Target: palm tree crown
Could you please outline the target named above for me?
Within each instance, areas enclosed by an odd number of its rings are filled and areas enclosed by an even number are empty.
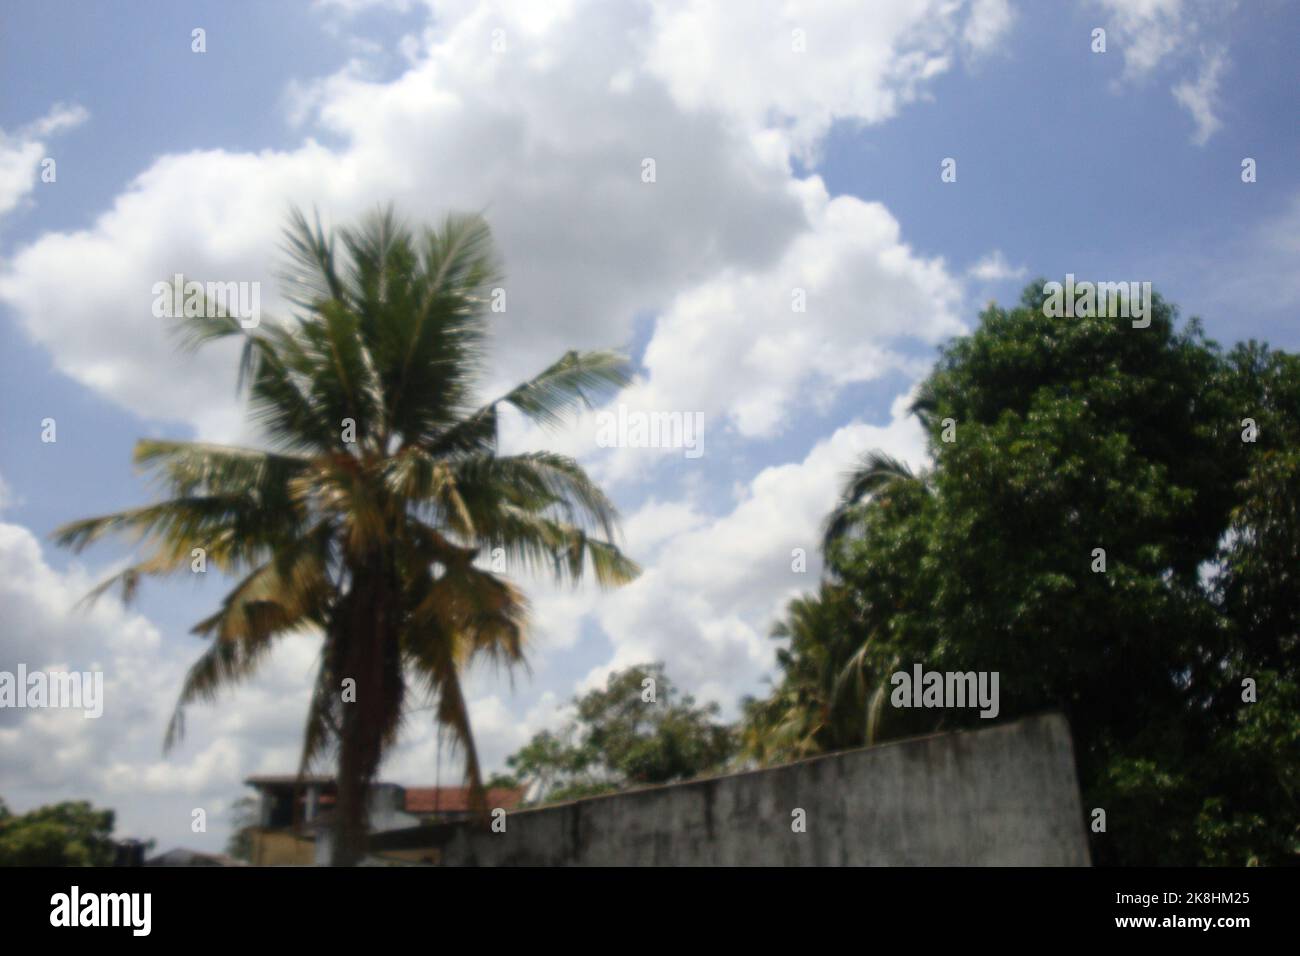
[[[179,326],[189,347],[238,335],[244,339],[239,381],[266,450],[177,441],[141,440],[134,460],[160,480],[165,496],[159,503],[66,525],[54,533],[59,543],[80,550],[109,532],[135,533],[153,548],[150,555],[95,590],[120,584],[128,601],[142,575],[165,575],[190,567],[196,548],[236,582],[217,611],[192,629],[211,641],[184,681],[165,746],[182,734],[184,707],[250,675],[279,636],[299,629],[323,635],[319,670],[305,730],[301,769],[336,749],[339,767],[334,862],[354,863],[365,850],[365,794],[385,749],[396,739],[410,682],[432,700],[437,720],[463,748],[470,785],[482,802],[480,770],[459,675],[479,656],[512,666],[522,661],[527,602],[500,571],[544,569],[569,582],[590,571],[604,587],[629,582],[640,570],[613,543],[618,513],[573,459],[550,453],[499,455],[497,411],[503,403],[548,426],[627,381],[627,360],[613,352],[568,353],[534,378],[486,405],[478,402],[487,333],[487,293],[499,275],[489,229],[479,216],[449,216],[439,229],[410,230],[389,209],[330,235],[295,211],[286,234],[291,267],[285,278],[290,319],[248,330],[233,316],[187,320]]]

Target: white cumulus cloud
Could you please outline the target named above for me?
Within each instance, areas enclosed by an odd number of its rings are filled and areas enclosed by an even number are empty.
[[[32,192],[40,171],[40,165],[47,156],[47,140],[53,135],[81,124],[89,114],[80,106],[57,104],[43,117],[10,133],[0,130],[0,217],[13,210]]]

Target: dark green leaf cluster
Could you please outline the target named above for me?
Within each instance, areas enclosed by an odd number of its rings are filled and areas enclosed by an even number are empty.
[[[914,409],[928,433],[933,467],[917,475],[879,453],[867,457],[846,481],[844,496],[827,522],[826,579],[817,595],[795,601],[777,635],[791,641],[781,656],[782,677],[768,700],[747,702],[746,751],[765,760],[982,723],[976,710],[897,709],[889,705],[890,674],[920,662],[927,670],[999,672],[1002,721],[1057,708],[1070,718],[1086,806],[1107,809],[1108,832],[1093,836],[1094,858],[1103,863],[1293,863],[1300,846],[1299,590],[1295,576],[1300,556],[1300,359],[1250,341],[1226,352],[1157,296],[1149,329],[1134,329],[1127,319],[1060,319],[1043,314],[1041,284],[1033,284],[1014,310],[989,306],[973,334],[950,343],[919,390]],[[1249,418],[1259,435],[1245,442]]]

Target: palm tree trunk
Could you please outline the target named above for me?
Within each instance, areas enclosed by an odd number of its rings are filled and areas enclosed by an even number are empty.
[[[402,677],[398,637],[380,561],[378,573],[353,575],[353,586],[337,619],[346,630],[336,641],[340,662],[335,672],[341,680],[355,679],[355,700],[344,699],[341,714],[336,808],[331,866],[354,866],[364,858],[369,841],[368,795],[387,740],[396,727],[402,704]]]
[[[342,738],[340,742],[336,803],[331,854],[331,866],[354,866],[363,858],[367,847],[368,811],[366,799],[369,779],[363,768],[365,762],[360,722],[356,707],[345,705],[341,724]]]

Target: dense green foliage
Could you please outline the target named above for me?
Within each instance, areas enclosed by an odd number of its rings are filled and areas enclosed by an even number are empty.
[[[629,787],[690,779],[721,768],[735,751],[734,732],[716,721],[717,704],[697,705],[692,696],[681,694],[665,673],[661,663],[634,666],[609,675],[606,686],[573,699],[574,716],[559,733],[540,732],[506,762],[520,781],[537,787],[536,801],[550,802],[604,793]]]
[[[1276,863],[1294,861],[1300,846],[1300,673],[1297,669],[1300,599],[1295,576],[1300,549],[1300,359],[1251,342],[1225,352],[1156,296],[1150,328],[1133,328],[1127,319],[1046,317],[1039,282],[1009,311],[990,305],[973,334],[948,344],[913,406],[928,432],[933,468],[916,476],[877,454],[862,463],[828,521],[826,582],[820,594],[791,604],[780,682],[768,700],[747,702],[744,734],[749,754],[766,760],[982,722],[974,710],[895,709],[889,703],[889,675],[918,663],[937,671],[999,671],[1002,721],[1057,708],[1071,720],[1085,807],[1106,809],[1107,832],[1092,834],[1094,859],[1100,863]],[[1244,419],[1254,419],[1259,438],[1244,442]],[[1246,680],[1256,682],[1257,703],[1247,702]],[[1095,570],[1098,548],[1105,551],[1105,571]]]
[[[864,726],[856,702],[865,699],[864,689],[860,683],[865,671],[853,662],[863,644],[854,624],[845,588],[824,582],[816,595],[797,598],[790,602],[786,619],[774,626],[773,637],[786,642],[776,653],[781,678],[767,698],[742,700],[743,714],[739,730],[741,751],[748,759],[763,763],[779,763],[862,744]]]
[[[54,866],[109,866],[114,862],[115,845],[111,837],[115,816],[113,810],[97,810],[87,801],[72,801],[41,807],[20,815],[13,815],[0,799],[0,866],[13,867]]]

